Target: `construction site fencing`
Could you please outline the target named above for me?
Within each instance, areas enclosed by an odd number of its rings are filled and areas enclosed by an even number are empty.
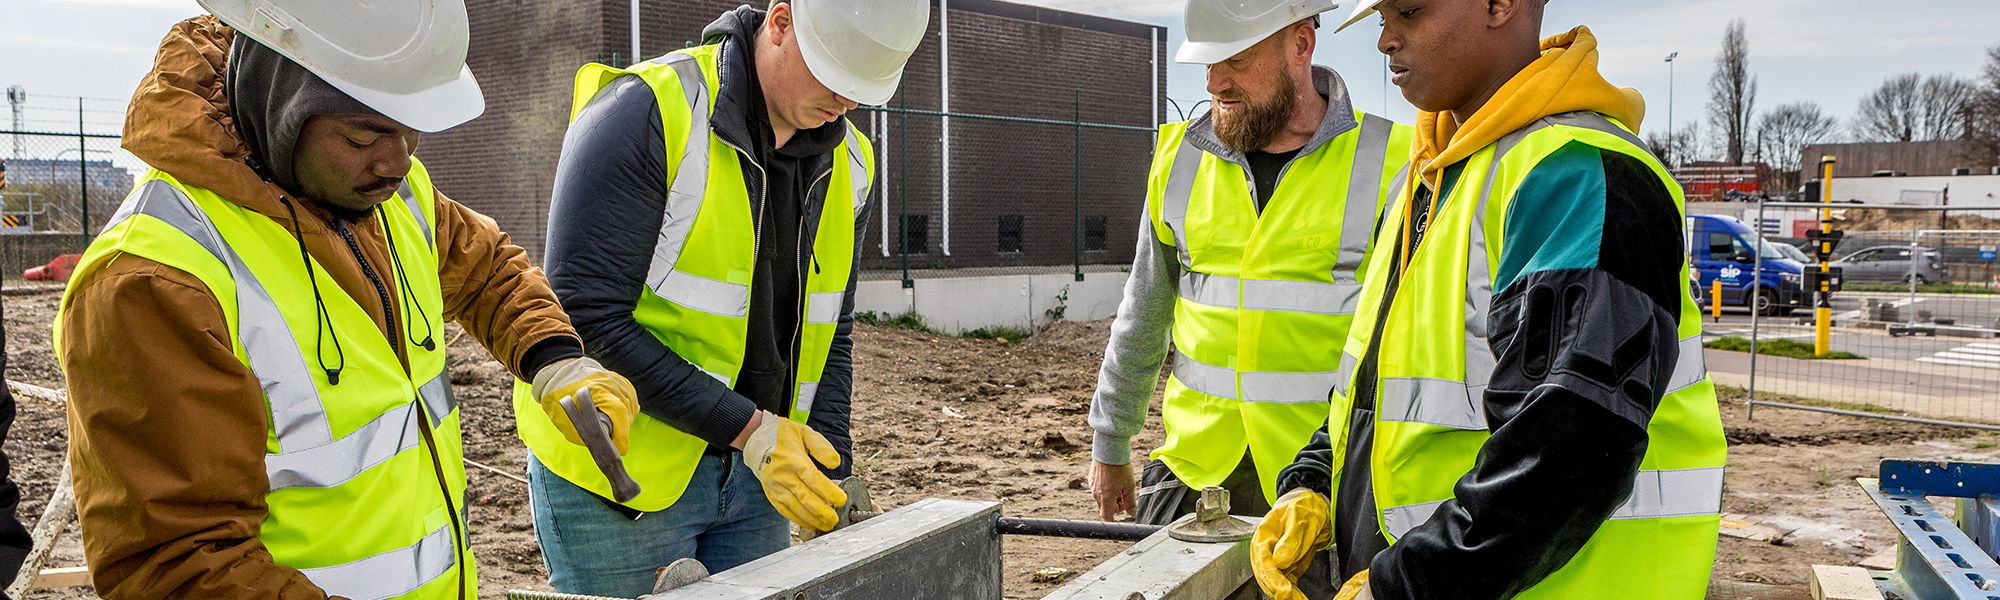
[[[1806,230],[1818,230],[1819,205],[1771,202],[1746,209],[1745,222],[1755,223],[1765,242],[1752,251],[1756,260],[1729,274],[1730,265],[1705,260],[1699,237],[1690,246],[1695,269],[1716,271],[1715,279],[1760,282],[1762,287],[1798,285],[1796,290],[1760,289],[1765,301],[1739,295],[1740,306],[1725,299],[1721,319],[1710,318],[1705,328],[1706,363],[1717,384],[1748,388],[1753,419],[1758,407],[1779,407],[1986,429],[2000,430],[2000,208],[1835,204],[1828,212],[1841,236],[1828,264],[1840,272],[1840,289],[1828,297],[1829,327],[1819,332],[1810,277],[1785,276],[1795,262],[1809,272],[1821,268]],[[1713,302],[1713,278],[1701,292]],[[1818,354],[1820,336],[1825,335],[1827,354]],[[1796,308],[1782,300],[1798,297]]]
[[[91,237],[103,227],[147,166],[119,146],[124,100],[35,95],[13,88],[7,94],[13,118],[0,133],[0,174],[4,174],[4,185],[0,185],[0,275],[17,280],[27,268],[43,265],[59,255],[82,252]]]
[[[1145,125],[1144,112],[1131,124],[1085,121],[1080,103],[1069,97],[1060,108],[1070,119],[1054,119],[968,112],[947,112],[896,107],[863,107],[850,115],[855,125],[872,139],[877,149],[877,213],[861,234],[863,279],[901,279],[907,288],[917,277],[1069,272],[1080,282],[1084,273],[1129,268],[1143,212],[1146,184],[1156,127]],[[1022,112],[1051,113],[1056,107],[1038,106]]]

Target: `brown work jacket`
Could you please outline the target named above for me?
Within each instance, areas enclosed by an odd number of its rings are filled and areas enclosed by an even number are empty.
[[[70,395],[70,451],[84,550],[98,594],[107,599],[325,599],[328,595],[294,568],[276,564],[256,537],[267,512],[264,462],[268,409],[257,379],[232,352],[231,335],[216,297],[193,275],[138,256],[119,254],[76,276],[61,321],[61,357]],[[151,166],[293,228],[276,186],[266,182],[244,163],[248,151],[233,122],[222,82],[233,31],[210,16],[178,23],[160,44],[154,69],[141,80],[128,110],[122,146]],[[544,276],[490,219],[438,194],[435,225],[446,320],[458,323],[519,377],[524,352],[550,337],[576,335]],[[355,297],[384,332],[402,305],[393,295],[385,304],[347,243],[328,226],[331,215],[308,201],[300,204],[298,229],[307,249],[341,288],[324,292]],[[362,256],[379,272],[391,264],[386,243],[371,216],[350,221]],[[365,506],[356,511],[388,511],[399,507]]]

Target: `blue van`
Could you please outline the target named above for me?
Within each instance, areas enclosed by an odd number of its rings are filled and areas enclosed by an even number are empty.
[[[1689,215],[1687,236],[1690,261],[1703,294],[1707,295],[1716,281],[1722,281],[1722,298],[1724,306],[1753,306],[1761,314],[1769,316],[1789,315],[1793,310],[1810,307],[1810,299],[1803,286],[1804,264],[1766,241],[1749,226],[1732,217],[1713,215]],[[1761,278],[1755,266],[1757,245],[1763,245]]]

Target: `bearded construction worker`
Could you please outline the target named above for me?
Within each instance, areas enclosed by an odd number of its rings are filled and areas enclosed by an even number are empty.
[[[151,166],[83,258],[63,300],[55,340],[68,382],[71,456],[85,554],[97,593],[108,599],[471,599],[478,596],[468,530],[459,411],[446,370],[447,322],[456,322],[514,373],[538,382],[538,406],[586,389],[621,445],[636,409],[630,384],[588,358],[545,280],[493,221],[443,196],[413,154],[421,133],[444,130],[481,114],[484,100],[464,63],[469,29],[459,0],[412,0],[378,6],[365,13],[312,0],[202,0],[212,14],[179,23],[161,42],[155,67],[141,82],[128,111],[123,147]]]
[[[634,379],[641,409],[626,464],[643,491],[620,503],[583,449],[565,443],[549,424],[525,414],[519,432],[531,451],[531,497],[537,532],[554,587],[561,592],[628,597],[650,592],[656,569],[690,556],[717,573],[789,546],[791,521],[806,529],[829,531],[846,496],[832,482],[850,471],[849,408],[857,244],[874,170],[873,147],[843,115],[860,104],[882,104],[890,98],[928,23],[929,4],[920,0],[790,0],[727,12],[706,28],[703,44],[625,68],[587,64],[577,75],[573,115],[554,183],[545,263],[592,356]]]
[[[1192,511],[1199,490],[1213,485],[1230,489],[1234,513],[1259,516],[1269,508],[1277,474],[1325,421],[1329,391],[1359,290],[1357,279],[1378,213],[1408,154],[1411,129],[1354,109],[1342,79],[1330,68],[1312,65],[1320,14],[1337,7],[1331,0],[1190,0],[1186,10],[1188,41],[1176,53],[1180,62],[1206,65],[1213,109],[1190,122],[1164,125],[1158,137],[1136,257],[1101,370],[1089,420],[1095,431],[1091,485],[1102,519],[1133,512],[1140,523],[1164,524]],[[1158,374],[1168,357],[1169,341],[1174,349],[1162,410],[1167,437],[1134,485],[1130,439],[1143,428]]]
[[[1597,72],[1598,40],[1582,26],[1539,42],[1544,0],[1418,1],[1362,1],[1347,24],[1380,12],[1380,47],[1404,96],[1420,109],[1411,186],[1387,210],[1341,366],[1348,378],[1336,399],[1329,428],[1279,480],[1286,492],[1251,543],[1256,578],[1275,599],[1299,598],[1286,576],[1331,540],[1346,596],[1403,599],[1590,598],[1703,598],[1716,548],[1725,448],[1715,393],[1702,364],[1699,314],[1687,288],[1681,190],[1636,135],[1645,108],[1636,91],[1611,85]]]

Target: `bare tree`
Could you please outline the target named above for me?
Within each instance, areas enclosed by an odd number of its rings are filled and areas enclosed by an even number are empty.
[[[1663,132],[1656,131],[1645,138],[1645,147],[1668,168],[1677,168],[1688,162],[1700,160],[1701,130],[1698,123],[1690,123],[1678,129],[1670,136]]]
[[[1916,73],[1907,73],[1889,78],[1863,99],[1856,114],[1853,127],[1856,137],[1869,141],[1887,141],[1900,142],[1963,139],[1971,133],[1968,126],[1978,105],[1979,89],[1972,81],[1955,75],[1943,74],[1926,77]]]
[[[2000,164],[2000,44],[1987,49],[1985,63],[1982,69],[1982,75],[1969,117],[1966,138],[1975,143],[1977,155],[1968,158],[1979,164]]]
[[[1806,146],[1831,140],[1839,130],[1839,120],[1825,113],[1817,103],[1806,101],[1779,105],[1764,113],[1758,122],[1758,137],[1761,142],[1760,152],[1778,171],[1796,171],[1800,168],[1801,152]]]
[[[1749,70],[1745,22],[1740,18],[1734,20],[1728,25],[1710,82],[1709,121],[1714,126],[1723,146],[1723,153],[1731,164],[1742,163],[1751,132],[1757,88],[1756,78]]]

